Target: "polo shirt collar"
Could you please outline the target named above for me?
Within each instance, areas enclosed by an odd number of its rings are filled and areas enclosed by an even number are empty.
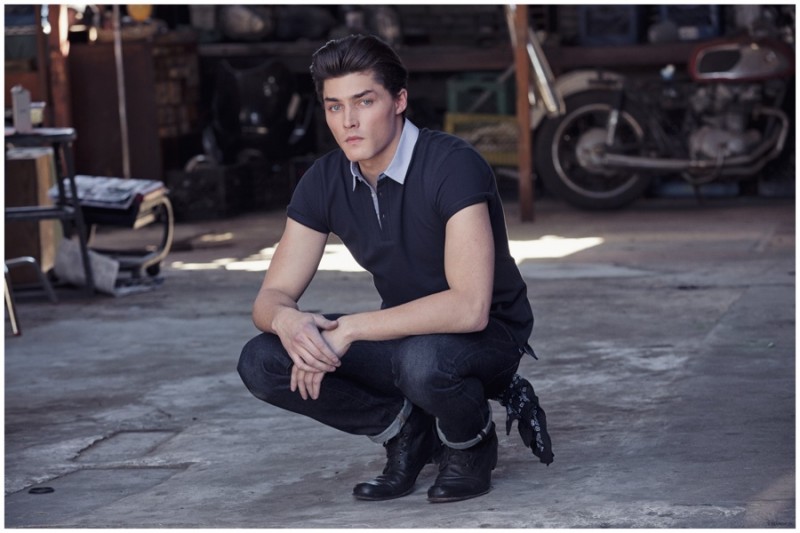
[[[379,178],[388,177],[400,184],[404,184],[407,172],[409,168],[415,145],[419,136],[419,129],[410,120],[405,119],[404,125],[395,155],[389,165]],[[350,162],[350,169],[353,176],[353,191],[359,181],[367,182],[361,173],[357,162]]]

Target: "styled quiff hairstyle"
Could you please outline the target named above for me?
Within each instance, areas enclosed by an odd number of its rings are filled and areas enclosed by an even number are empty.
[[[346,37],[329,41],[313,54],[310,69],[318,99],[322,102],[324,81],[354,73],[371,72],[375,78],[393,97],[397,97],[400,91],[407,88],[408,72],[396,52],[387,44],[375,36],[367,35],[351,35]]]

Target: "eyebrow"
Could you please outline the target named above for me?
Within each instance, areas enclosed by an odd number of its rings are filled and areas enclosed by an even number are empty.
[[[363,97],[371,93],[375,93],[375,91],[371,89],[369,89],[362,92],[356,94],[350,97],[351,100],[355,100]],[[339,102],[340,100],[339,98],[329,97],[325,97],[324,100],[330,102]]]

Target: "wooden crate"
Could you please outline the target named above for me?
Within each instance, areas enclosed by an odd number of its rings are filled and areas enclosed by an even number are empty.
[[[518,140],[518,126],[516,117],[507,115],[447,113],[445,117],[445,130],[467,141],[477,149],[490,165],[497,166],[518,166],[517,144]]]

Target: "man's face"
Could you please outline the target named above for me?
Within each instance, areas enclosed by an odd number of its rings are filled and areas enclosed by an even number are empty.
[[[403,88],[395,99],[380,83],[375,80],[371,72],[349,74],[341,77],[325,80],[323,87],[323,100],[327,124],[349,161],[358,162],[363,173],[372,175],[367,177],[375,177],[390,164],[402,131],[403,118],[402,114],[407,104],[407,92]]]

